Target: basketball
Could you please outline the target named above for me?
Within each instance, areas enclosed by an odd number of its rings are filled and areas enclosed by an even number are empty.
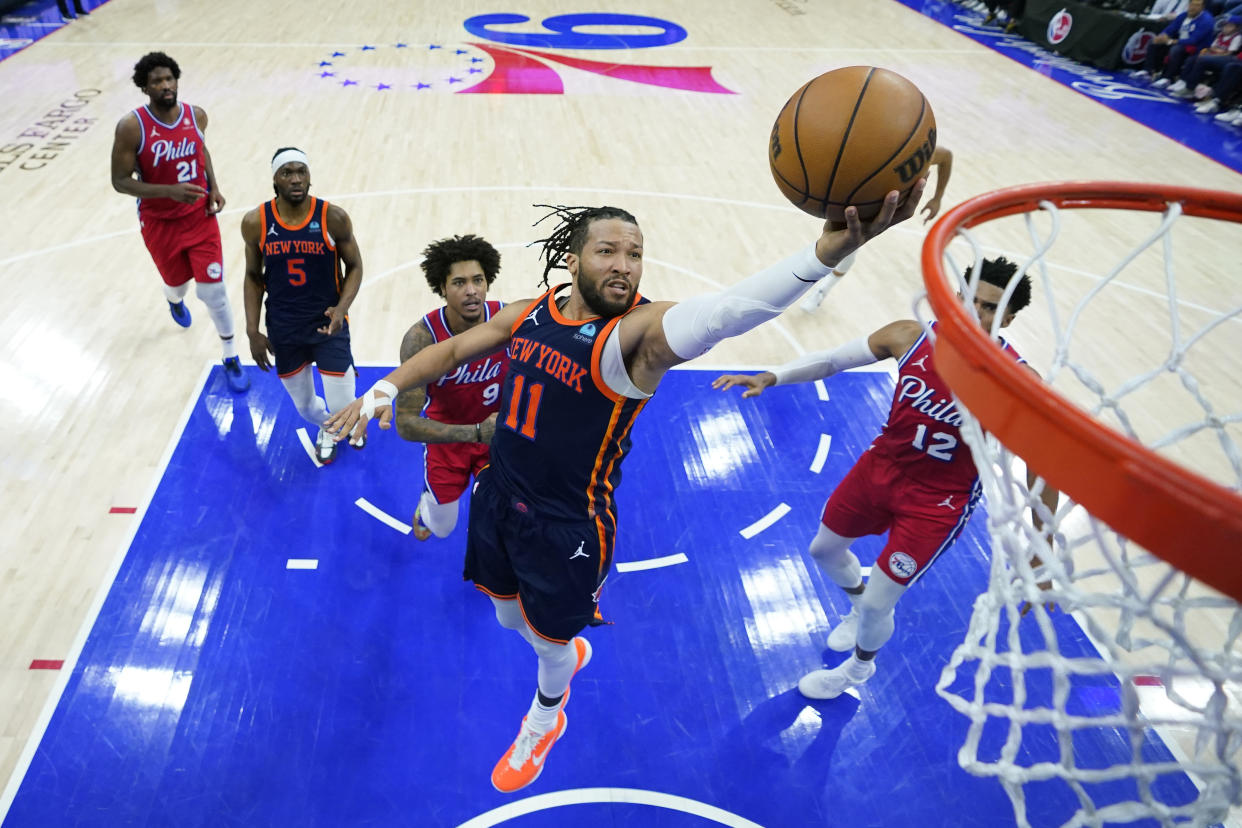
[[[844,207],[855,205],[863,221],[873,218],[881,209],[885,195],[892,190],[900,191],[904,200],[929,163],[936,144],[936,122],[931,107],[916,85],[897,73],[879,67],[853,66],[827,72],[806,83],[789,98],[773,125],[769,145],[770,169],[780,191],[798,208],[814,216],[844,223]]]

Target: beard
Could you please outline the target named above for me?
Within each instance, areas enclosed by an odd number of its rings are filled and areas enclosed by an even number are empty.
[[[626,298],[622,300],[611,300],[604,297],[595,283],[589,279],[583,278],[581,272],[578,281],[578,290],[585,304],[594,312],[601,317],[610,319],[618,316],[626,312],[633,302],[635,292],[632,287]]]

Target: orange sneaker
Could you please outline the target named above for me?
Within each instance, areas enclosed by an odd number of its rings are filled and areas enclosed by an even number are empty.
[[[430,538],[432,534],[431,530],[424,525],[421,520],[419,514],[419,510],[417,507],[412,520],[412,532],[416,539],[420,541],[425,541]]]
[[[543,771],[545,759],[551,748],[567,729],[567,719],[562,709],[557,715],[556,725],[550,731],[541,734],[528,727],[526,716],[522,722],[522,726],[514,742],[492,770],[491,780],[493,785],[499,792],[512,793],[533,783]]]

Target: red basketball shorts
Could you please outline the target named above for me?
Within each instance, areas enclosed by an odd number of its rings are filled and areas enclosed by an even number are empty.
[[[195,215],[168,220],[142,218],[140,222],[143,239],[162,278],[167,285],[177,287],[192,280],[205,283],[220,282],[223,277],[221,236],[216,215]]]
[[[980,497],[980,487],[977,482],[972,490],[954,491],[932,488],[905,474],[897,464],[868,450],[864,453],[828,499],[821,520],[830,531],[850,539],[889,531],[888,539],[876,562],[896,583],[911,583],[946,549],[955,541],[965,526]]]
[[[470,479],[489,463],[489,445],[481,443],[426,443],[425,460],[425,487],[440,505],[458,500],[469,484]]]

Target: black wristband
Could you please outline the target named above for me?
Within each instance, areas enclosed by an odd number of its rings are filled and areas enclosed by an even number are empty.
[[[475,425],[476,432],[476,436],[475,443],[482,443],[481,434],[481,424],[477,423]]]

